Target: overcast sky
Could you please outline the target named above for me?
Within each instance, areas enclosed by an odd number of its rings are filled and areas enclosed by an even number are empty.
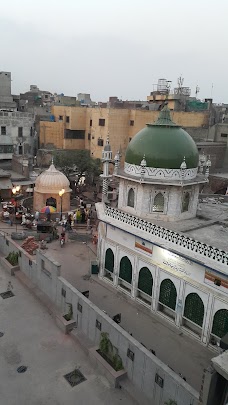
[[[201,99],[212,96],[215,102],[228,102],[228,22],[228,0],[77,0],[13,0],[1,2],[0,13],[0,71],[12,71],[12,92],[15,94],[29,90],[29,84],[36,84],[41,89],[73,96],[80,92],[90,93],[93,100],[106,101],[110,95],[125,99],[145,99],[159,78],[165,78],[172,81],[172,87],[176,86],[178,76],[184,76],[184,85],[191,87],[193,96],[197,84],[200,88],[199,96]]]

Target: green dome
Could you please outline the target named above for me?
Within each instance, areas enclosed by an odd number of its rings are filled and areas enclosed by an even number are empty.
[[[173,122],[170,116],[170,111],[166,105],[161,112],[157,121],[153,124],[147,124],[147,126],[136,134],[127,147],[125,158],[125,162],[131,164],[139,166],[145,154],[145,156],[147,167],[171,169],[179,169],[184,157],[185,157],[186,164],[188,169],[197,167],[199,158],[198,151],[195,142],[187,132]]]

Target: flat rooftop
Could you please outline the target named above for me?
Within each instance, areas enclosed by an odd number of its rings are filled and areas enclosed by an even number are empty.
[[[94,405],[121,404],[131,405],[135,404],[134,400],[128,397],[124,391],[111,388],[107,380],[94,369],[79,345],[68,335],[64,335],[57,327],[53,319],[48,312],[15,277],[11,277],[0,268],[0,293],[6,292],[9,279],[11,279],[15,296],[5,299],[0,298],[0,332],[5,333],[0,338],[0,405],[73,405],[77,404],[86,405]],[[74,370],[76,367],[87,379],[73,388],[65,379],[64,375]],[[19,366],[27,366],[26,372],[21,374],[16,371]]]

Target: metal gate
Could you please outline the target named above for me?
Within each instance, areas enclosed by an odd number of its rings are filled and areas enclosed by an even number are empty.
[[[128,257],[124,256],[121,260],[120,265],[120,269],[119,276],[123,281],[124,279],[127,283],[131,284],[132,278],[132,266],[130,260],[129,261]]]
[[[197,293],[191,293],[186,297],[185,301],[184,316],[185,317],[196,324],[202,327],[204,316],[204,305],[202,300]]]
[[[175,310],[176,304],[177,293],[176,290],[174,283],[169,279],[166,279],[162,281],[160,288],[159,302],[165,305],[174,310]]]
[[[114,255],[111,249],[109,247],[106,251],[105,260],[105,269],[113,273],[114,265]]]
[[[221,309],[215,313],[213,322],[212,333],[213,334],[221,338],[227,333],[228,333],[228,310],[224,309]]]
[[[153,281],[152,275],[150,271],[147,267],[142,267],[139,273],[138,285],[138,289],[151,296],[152,295],[152,291]]]

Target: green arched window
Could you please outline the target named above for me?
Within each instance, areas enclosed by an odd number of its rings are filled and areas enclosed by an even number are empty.
[[[190,197],[190,193],[188,192],[184,192],[182,199],[182,212],[184,212],[188,211],[189,207]]]
[[[131,187],[128,193],[128,200],[127,204],[129,207],[133,207],[134,209],[135,195],[134,191]]]
[[[153,212],[164,212],[164,197],[162,193],[158,193],[154,198],[153,205]]]
[[[109,247],[106,251],[105,260],[105,269],[111,272],[113,272],[114,266],[114,255],[111,249]]]
[[[150,271],[147,267],[142,267],[139,273],[138,285],[138,289],[147,294],[150,296],[152,295],[152,291],[153,281],[152,275]]]
[[[222,310],[219,310],[215,313],[213,323],[212,330],[212,334],[213,334],[221,338],[227,333],[228,333],[228,310],[224,309],[220,309]]]
[[[173,282],[169,279],[166,279],[162,281],[160,288],[159,302],[174,310],[175,310],[176,306],[176,302],[177,294],[175,286]]]
[[[132,266],[130,261],[127,256],[125,256],[121,259],[120,264],[120,266],[119,277],[123,280],[130,284],[131,284],[132,278]]]
[[[204,316],[204,305],[202,300],[197,293],[191,293],[186,297],[185,301],[184,316],[185,317],[189,320],[202,327]]]

